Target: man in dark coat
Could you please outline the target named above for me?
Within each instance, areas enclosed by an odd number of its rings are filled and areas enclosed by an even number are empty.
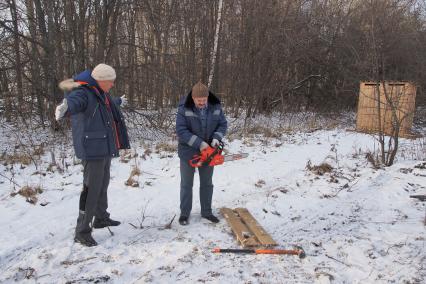
[[[193,86],[189,94],[179,104],[176,121],[176,130],[179,142],[178,147],[178,153],[180,160],[180,172],[181,176],[180,193],[180,208],[181,212],[179,222],[182,225],[187,225],[189,216],[192,209],[192,191],[195,168],[190,166],[189,161],[197,154],[208,147],[217,147],[226,133],[227,127],[227,122],[222,109],[220,101],[205,85],[200,82]],[[206,165],[198,168],[200,179],[200,194],[201,216],[215,223],[219,222],[217,217],[213,215],[211,206],[212,202],[213,186],[212,179],[214,167]]]
[[[113,87],[116,76],[115,70],[111,66],[104,64],[99,64],[92,70],[87,70],[70,79],[60,82],[60,89],[69,92],[63,102],[56,108],[55,115],[57,121],[66,115],[70,115],[71,121],[74,147],[77,158],[81,159],[84,168],[83,179],[83,190],[80,196],[79,211],[74,240],[86,246],[96,246],[97,242],[91,236],[92,228],[103,228],[109,226],[118,226],[120,222],[111,219],[107,211],[108,205],[107,189],[109,184],[111,159],[119,156],[119,149],[130,149],[128,135],[123,116],[119,106],[125,102],[125,97],[113,98],[107,93]]]

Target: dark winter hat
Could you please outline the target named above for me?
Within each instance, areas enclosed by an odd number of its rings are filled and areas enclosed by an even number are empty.
[[[98,64],[93,70],[91,74],[93,78],[97,81],[112,81],[116,79],[116,73],[113,67],[110,66],[102,63],[100,64]]]
[[[208,97],[209,93],[207,86],[206,87],[203,83],[202,84],[200,80],[199,82],[195,84],[192,88],[192,96],[195,97]]]

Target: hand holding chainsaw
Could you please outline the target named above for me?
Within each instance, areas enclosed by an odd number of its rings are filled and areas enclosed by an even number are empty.
[[[211,166],[215,166],[220,165],[227,161],[239,160],[248,156],[248,153],[233,154],[224,156],[222,153],[224,145],[224,143],[213,138],[211,145],[213,146],[215,141],[216,140],[217,142],[215,147],[210,147],[206,142],[201,142],[200,149],[201,153],[199,155],[195,155],[189,162],[192,167],[199,167],[208,165]]]
[[[201,152],[210,146],[205,142],[203,141],[200,145],[199,150],[200,148],[200,152]]]
[[[220,145],[218,144],[222,143],[218,140],[216,139],[213,139],[211,143],[211,146],[214,148],[218,146]]]

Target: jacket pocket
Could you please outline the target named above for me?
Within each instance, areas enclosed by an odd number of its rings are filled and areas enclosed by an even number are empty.
[[[104,131],[94,131],[90,132],[85,132],[83,138],[83,144],[85,152],[87,157],[100,157],[100,158],[109,156],[109,145],[108,134]]]

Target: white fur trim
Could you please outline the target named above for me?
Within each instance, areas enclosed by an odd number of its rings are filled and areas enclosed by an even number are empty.
[[[80,84],[76,82],[72,79],[67,79],[59,83],[59,88],[63,91],[67,92],[80,86]]]

